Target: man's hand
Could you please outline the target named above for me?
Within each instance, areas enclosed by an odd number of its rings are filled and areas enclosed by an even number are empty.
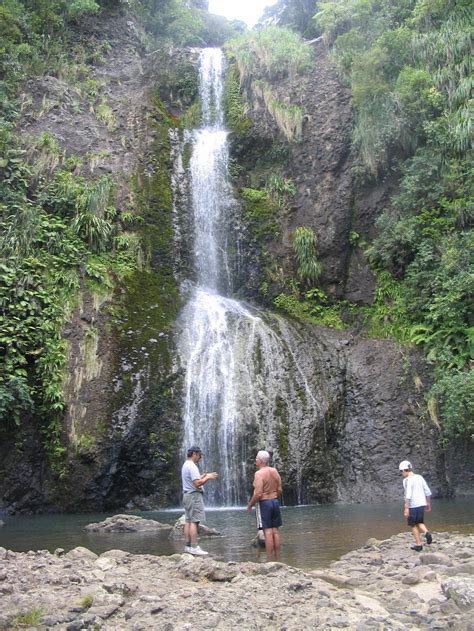
[[[253,506],[249,505],[248,505],[246,510],[247,510],[248,513],[251,513],[252,511]]]
[[[409,515],[409,508],[405,508],[404,511],[404,517],[406,517],[406,519]]]
[[[205,475],[207,479],[208,480],[214,480],[218,477],[218,473],[216,472],[209,472],[211,473],[206,473]]]
[[[426,511],[429,512],[431,511],[431,505],[429,504],[427,504],[425,508]]]

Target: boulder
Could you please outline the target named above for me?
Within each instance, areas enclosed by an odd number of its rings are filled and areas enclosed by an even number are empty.
[[[473,607],[474,603],[474,577],[470,576],[466,576],[454,576],[442,582],[441,587],[446,596],[451,599],[462,609],[469,609]]]
[[[171,529],[170,525],[161,523],[152,519],[145,519],[141,517],[133,515],[120,514],[105,519],[104,521],[87,525],[83,530],[90,532],[152,532]]]
[[[72,561],[79,561],[84,560],[89,561],[97,559],[98,555],[88,549],[80,546],[73,549],[63,556]]]
[[[184,539],[184,531],[185,517],[183,514],[176,522],[172,528],[169,537],[174,540]],[[206,537],[221,536],[221,534],[218,530],[209,527],[204,524],[200,523],[198,533],[200,537]]]

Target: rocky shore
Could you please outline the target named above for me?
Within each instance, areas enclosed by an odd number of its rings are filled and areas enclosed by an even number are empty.
[[[187,554],[177,554],[167,557],[135,555],[119,550],[111,550],[99,556],[83,547],[69,551],[17,553],[0,548],[0,629],[61,629],[79,631],[83,629],[136,630],[266,629],[293,630],[309,629],[328,630],[344,628],[358,631],[432,629],[474,630],[474,535],[435,533],[433,544],[418,554],[410,549],[410,534],[404,533],[383,541],[372,539],[363,547],[346,555],[324,570],[305,571],[278,563],[224,562],[209,558],[195,558]]]

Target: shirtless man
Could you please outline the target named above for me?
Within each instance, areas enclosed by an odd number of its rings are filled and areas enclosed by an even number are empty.
[[[282,492],[281,478],[278,472],[275,468],[269,466],[270,454],[266,451],[258,451],[256,458],[256,465],[259,470],[255,473],[254,482],[254,493],[248,504],[247,511],[251,512],[252,508],[258,501],[265,542],[267,560],[279,560],[281,542],[279,528],[282,524],[280,509],[278,498]]]

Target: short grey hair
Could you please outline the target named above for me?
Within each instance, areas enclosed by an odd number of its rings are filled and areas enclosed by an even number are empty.
[[[264,464],[268,464],[268,463],[270,459],[270,455],[268,451],[264,450],[260,450],[257,454],[257,458],[259,458]]]

